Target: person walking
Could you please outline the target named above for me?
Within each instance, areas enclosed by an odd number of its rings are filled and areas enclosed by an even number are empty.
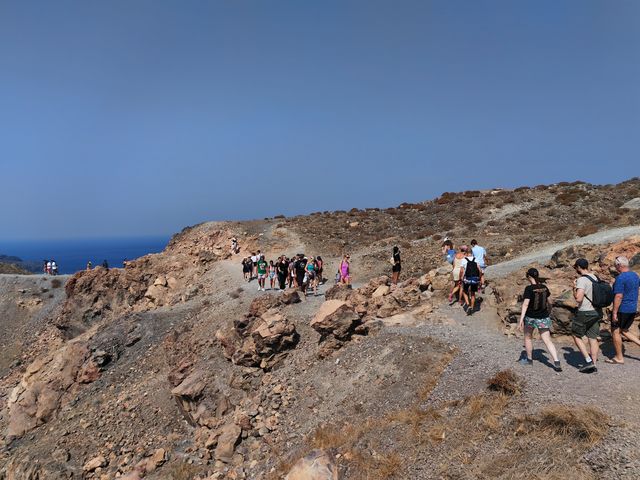
[[[53,276],[56,276],[58,273],[58,266],[55,260],[52,260],[51,265],[51,272]]]
[[[242,265],[243,277],[245,281],[249,281],[251,280],[252,268],[252,264],[251,260],[247,257],[244,257],[242,261]]]
[[[463,307],[468,315],[470,316],[475,312],[476,304],[476,296],[480,282],[480,269],[476,260],[476,259],[470,251],[467,251],[467,254],[462,262],[461,270],[462,286],[464,302]]]
[[[530,268],[526,274],[526,278],[529,282],[524,291],[522,308],[518,328],[524,331],[524,338],[526,357],[521,359],[520,363],[526,365],[533,365],[532,355],[533,351],[533,333],[535,329],[538,329],[540,336],[553,360],[554,364],[554,370],[558,372],[562,371],[556,348],[551,339],[550,330],[551,326],[550,311],[550,293],[548,288],[540,281],[538,269]]]
[[[89,271],[92,269],[92,262],[90,261],[87,262],[86,270]]]
[[[102,265],[102,267],[108,271],[109,270],[109,266],[107,261],[108,260],[104,259]]]
[[[233,254],[237,254],[239,251],[237,238],[236,237],[232,237],[231,242],[231,253]]]
[[[458,300],[462,304],[462,290],[461,286],[462,278],[462,266],[468,248],[464,245],[453,255],[452,268],[452,276],[453,286],[449,296],[449,304],[452,305]]]
[[[575,344],[580,351],[584,358],[585,364],[578,370],[583,373],[590,373],[597,372],[596,364],[599,351],[598,339],[600,327],[600,323],[602,316],[602,311],[593,306],[592,300],[593,298],[593,283],[598,281],[597,277],[589,271],[589,264],[587,260],[583,258],[579,258],[574,264],[574,268],[579,277],[575,281],[573,292],[578,308],[571,325],[572,336]],[[587,336],[589,346],[589,350],[582,339]]]
[[[487,256],[486,249],[478,244],[477,239],[472,239],[471,244],[471,251],[477,262],[480,269],[480,286],[484,294],[485,281],[485,277],[484,273],[487,266]]]
[[[316,269],[318,285],[322,285],[324,283],[323,274],[323,261],[321,257],[322,256],[317,256],[316,259]]]
[[[617,364],[624,364],[623,348],[623,337],[639,346],[640,340],[636,335],[630,333],[629,330],[633,323],[637,313],[638,295],[640,287],[640,277],[634,272],[630,270],[628,257],[620,256],[615,259],[614,265],[618,273],[613,286],[614,299],[611,320],[611,332],[615,354],[613,358],[604,360],[606,363]]]
[[[392,255],[391,259],[392,267],[392,285],[397,285],[399,278],[401,270],[401,259],[400,250],[398,246],[394,246]]]
[[[48,260],[46,266],[46,273],[49,275],[51,275],[52,269],[52,264],[51,260]]]
[[[288,262],[285,256],[281,256],[276,265],[279,287],[280,291],[285,290],[288,272]]]
[[[307,288],[313,288],[314,292],[314,296],[317,296],[317,280],[316,265],[314,257],[311,257],[308,261],[306,265],[306,271],[307,285],[306,283]]]
[[[453,260],[455,256],[456,252],[453,242],[449,239],[445,239],[443,243],[442,244],[442,253],[445,259],[449,264],[453,264]]]
[[[276,279],[276,267],[273,260],[269,261],[268,273],[270,284],[270,290],[274,290],[275,289]]]
[[[258,291],[265,291],[265,287],[266,279],[267,275],[268,265],[263,255],[262,254],[258,260],[256,268],[257,268],[258,286]]]
[[[349,285],[351,281],[350,272],[350,255],[346,254],[341,262],[339,267],[341,283]]]
[[[295,273],[295,278],[297,287],[304,293],[306,289],[306,285],[305,280],[307,259],[301,254],[299,254],[296,261],[294,265]]]
[[[260,258],[256,253],[252,253],[251,257],[252,267],[251,278],[257,278],[258,275],[257,270],[257,265]]]

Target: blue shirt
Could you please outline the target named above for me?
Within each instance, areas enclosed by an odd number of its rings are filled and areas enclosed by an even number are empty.
[[[619,310],[620,313],[635,313],[637,310],[638,296],[640,285],[640,277],[635,272],[630,271],[619,274],[614,283],[613,290],[615,294],[622,294],[623,298]]]
[[[485,260],[486,250],[482,247],[478,245],[477,245],[472,248],[472,252],[475,257],[478,264],[481,268],[485,268]]]

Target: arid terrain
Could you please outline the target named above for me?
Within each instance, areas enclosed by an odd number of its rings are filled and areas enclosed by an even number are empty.
[[[600,365],[598,374],[579,374],[577,350],[565,334],[574,305],[568,295],[573,280],[570,260],[584,255],[609,279],[614,256],[625,253],[640,272],[640,178],[601,187],[580,182],[517,189],[447,193],[434,200],[392,208],[326,212],[290,218],[278,217],[248,222],[209,222],[190,227],[175,235],[164,252],[129,261],[125,269],[94,269],[52,279],[38,275],[0,274],[0,480],[83,479],[390,479],[634,479],[640,477],[639,427],[640,348],[626,346],[626,365]],[[524,284],[523,271],[533,263],[540,268],[552,289],[554,330],[565,371],[555,374],[540,343],[536,343],[533,368],[519,365],[523,342],[513,323]],[[243,282],[240,260],[259,248],[271,260],[282,254],[323,255],[327,280],[316,297],[295,292],[258,292],[255,282]],[[479,312],[471,317],[447,302],[451,268],[439,252],[445,236],[460,244],[475,238],[489,251],[488,286]],[[352,255],[353,288],[333,286],[333,276],[343,253]],[[401,246],[403,261],[402,283],[391,289],[389,259],[393,245]],[[232,236],[238,238],[241,253],[232,256],[229,246]],[[602,348],[607,355],[612,350],[603,323]]]

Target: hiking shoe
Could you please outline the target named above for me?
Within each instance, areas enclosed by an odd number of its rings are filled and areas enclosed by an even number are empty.
[[[560,361],[554,361],[554,365],[553,367],[556,372],[561,372],[562,370],[561,364]]]
[[[597,369],[593,362],[594,361],[591,361],[582,366],[579,370],[579,372],[584,373],[593,373],[597,371]]]
[[[469,316],[473,315],[474,311],[473,309],[469,308],[468,308],[466,312],[467,316]]]
[[[533,365],[533,360],[525,357],[519,360],[519,364],[529,366]]]
[[[467,304],[463,303],[462,306],[463,310],[466,312],[468,311],[468,307]]]
[[[458,300],[459,299],[454,298],[449,300],[449,306],[453,306]]]

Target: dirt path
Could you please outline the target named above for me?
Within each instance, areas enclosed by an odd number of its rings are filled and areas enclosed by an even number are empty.
[[[549,260],[554,253],[559,250],[573,245],[588,244],[602,244],[615,242],[634,235],[640,235],[640,226],[627,227],[602,231],[594,234],[570,240],[565,242],[549,245],[511,260],[499,263],[488,267],[486,273],[488,278],[502,277],[529,264],[537,262],[543,263]]]

